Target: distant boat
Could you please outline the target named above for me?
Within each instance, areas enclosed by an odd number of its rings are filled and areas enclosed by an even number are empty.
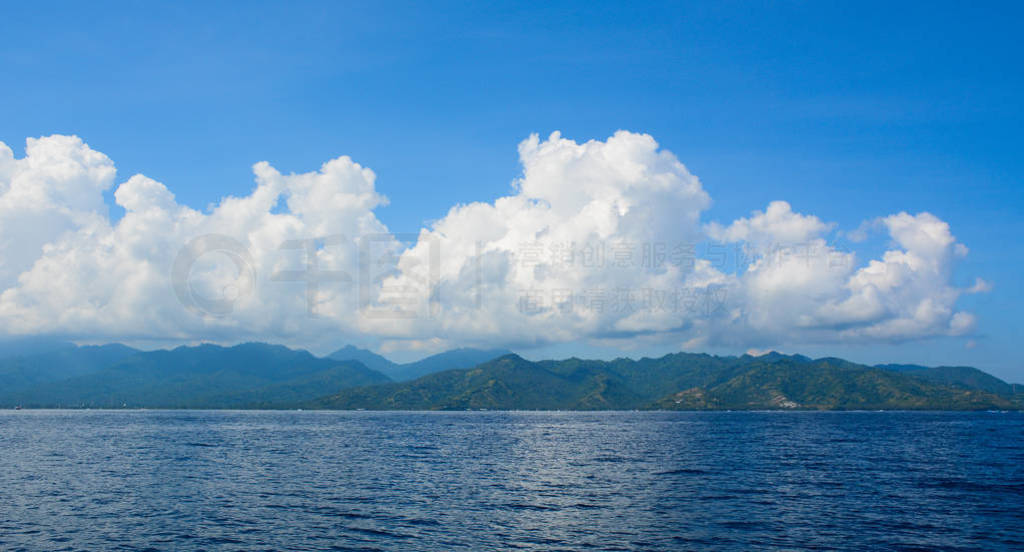
[[[22,408],[22,406],[20,405],[16,405],[15,408],[15,410],[21,410]]]

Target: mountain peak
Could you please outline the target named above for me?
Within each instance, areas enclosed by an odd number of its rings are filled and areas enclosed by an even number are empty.
[[[507,349],[482,350],[468,347],[462,347],[431,355],[417,361],[401,364],[395,363],[373,352],[350,345],[346,345],[327,357],[336,360],[359,360],[372,369],[379,371],[395,381],[409,381],[432,373],[457,369],[467,369],[491,360],[510,354]]]
[[[347,345],[329,354],[326,358],[339,361],[357,361],[369,368],[384,374],[390,378],[394,379],[391,373],[397,365],[390,360],[382,356],[367,349],[360,348],[348,343]]]

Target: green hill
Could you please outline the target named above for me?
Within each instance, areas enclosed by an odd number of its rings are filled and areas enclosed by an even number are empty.
[[[877,367],[910,375],[931,382],[946,385],[951,385],[969,389],[978,389],[1005,396],[1013,396],[1019,386],[1016,387],[976,368],[963,366],[949,366],[929,367],[914,365],[890,365],[881,365]]]
[[[1006,396],[979,389],[930,381],[917,376],[830,358],[814,360],[799,356],[727,357],[680,353],[654,359],[600,361],[575,359],[533,362],[511,354],[467,370],[454,370],[428,375],[414,381],[348,389],[307,403],[308,407],[346,409],[444,410],[481,409],[562,409],[585,410],[620,409],[923,409],[1020,409],[1022,395]]]
[[[948,410],[1015,409],[1021,406],[1006,397],[983,390],[941,384],[900,373],[825,359],[799,365],[788,363],[753,363],[740,373],[711,386],[685,389],[656,401],[655,407],[667,409],[825,409],[843,410],[854,409],[925,409]]]

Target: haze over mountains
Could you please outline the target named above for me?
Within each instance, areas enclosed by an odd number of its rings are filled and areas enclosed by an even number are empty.
[[[397,364],[384,357],[366,349],[362,349],[349,345],[330,354],[327,358],[339,360],[358,360],[368,367],[384,374],[394,381],[400,382],[412,380],[438,371],[466,369],[510,353],[508,349],[497,349],[483,350],[468,348],[455,349],[430,356],[417,361],[403,364]]]
[[[98,348],[85,347],[33,356],[0,359],[0,406],[117,408],[122,407],[174,408],[248,408],[277,407],[302,401],[353,385],[368,385],[390,381],[387,377],[354,361],[340,361],[318,358],[305,351],[258,343],[248,343],[228,348],[211,345],[142,352],[119,345],[109,345]]]
[[[683,410],[760,409],[1020,409],[1024,404],[1024,389],[971,367],[927,367],[912,365],[866,366],[834,358],[812,359],[801,355],[725,356],[677,353],[654,359],[581,360],[576,358],[533,362],[504,350],[457,349],[401,365],[368,350],[347,346],[321,359],[306,351],[261,343],[248,343],[230,347],[208,345],[142,352],[123,345],[81,346],[63,342],[25,340],[18,342],[0,342],[0,408],[301,408],[429,410],[498,409],[660,409]]]

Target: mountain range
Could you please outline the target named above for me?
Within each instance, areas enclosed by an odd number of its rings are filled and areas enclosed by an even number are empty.
[[[466,370],[452,370],[428,375],[410,382],[348,388],[308,403],[308,407],[342,409],[447,410],[480,409],[537,409],[594,410],[621,409],[717,410],[730,409],[927,409],[946,410],[1019,409],[1024,403],[1024,390],[970,367],[914,368],[899,370],[861,365],[835,358],[811,359],[798,355],[789,356],[776,353],[760,356],[721,357],[702,354],[678,353],[654,359],[600,361],[576,359],[532,362],[515,355],[507,355]],[[993,378],[1003,386],[991,385]]]
[[[25,357],[0,359],[0,406],[98,408],[136,407],[157,408],[273,408],[296,403],[353,385],[370,385],[390,381],[387,377],[355,361],[340,361],[318,358],[305,351],[260,343],[248,343],[228,348],[210,345],[144,352],[117,345],[108,345],[97,348],[85,347]]]
[[[742,409],[856,409],[1015,410],[1024,408],[1024,386],[1010,384],[972,367],[930,367],[894,364],[867,366],[835,358],[812,359],[803,355],[721,356],[677,352],[658,358],[599,360],[578,359],[531,361],[504,350],[457,349],[401,365],[368,350],[347,346],[321,358],[306,351],[262,343],[249,343],[228,347],[205,345],[144,352],[122,345],[77,346],[69,342],[34,342],[26,343],[0,342],[0,407],[131,408],[268,408],[438,410],[493,409],[597,410],[620,409],[713,410]]]

